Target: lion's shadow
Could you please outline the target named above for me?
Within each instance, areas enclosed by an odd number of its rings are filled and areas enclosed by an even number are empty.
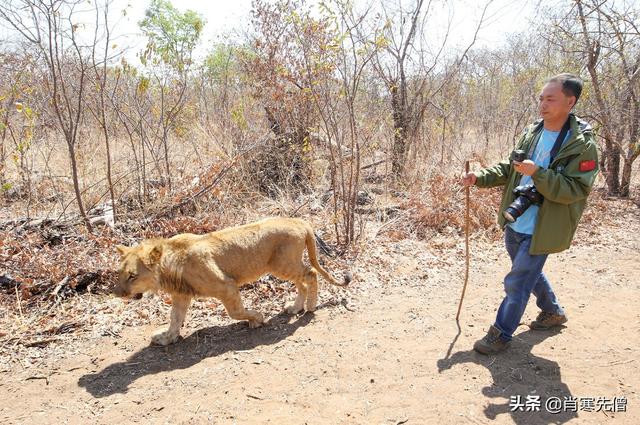
[[[482,389],[482,395],[491,398],[507,398],[506,403],[491,403],[483,410],[487,419],[494,420],[499,414],[509,414],[515,424],[560,424],[565,423],[577,417],[577,412],[570,411],[563,411],[552,413],[545,409],[546,400],[553,397],[561,400],[573,397],[569,388],[562,380],[560,367],[557,362],[537,356],[531,352],[533,347],[548,338],[558,334],[562,330],[542,331],[527,330],[515,336],[510,350],[495,356],[486,356],[479,354],[472,350],[466,351],[460,351],[437,361],[438,372],[442,373],[457,364],[472,363],[486,367],[493,377],[493,384]],[[529,411],[512,408],[509,400],[511,396],[520,396],[523,403],[527,396],[540,397],[540,406],[539,411]]]
[[[246,323],[238,322],[223,326],[213,326],[196,331],[187,337],[168,347],[148,346],[143,348],[135,353],[125,361],[112,364],[97,373],[88,373],[79,378],[78,385],[84,388],[95,397],[99,398],[127,392],[130,384],[142,377],[168,371],[188,368],[207,358],[219,356],[228,352],[250,350],[259,346],[275,344],[294,334],[300,328],[310,323],[314,317],[314,313],[308,313],[296,318],[282,313],[270,319],[268,323],[257,329],[250,329]]]

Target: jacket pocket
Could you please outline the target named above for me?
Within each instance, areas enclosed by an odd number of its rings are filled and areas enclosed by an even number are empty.
[[[558,252],[568,248],[572,239],[575,228],[572,224],[570,207],[566,205],[545,200],[542,205],[539,212],[538,221],[534,235],[535,241],[535,251],[539,253],[549,253]]]

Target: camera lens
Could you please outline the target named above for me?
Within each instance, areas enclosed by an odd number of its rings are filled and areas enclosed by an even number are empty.
[[[504,218],[511,223],[515,222],[528,208],[531,204],[531,200],[524,195],[520,195],[515,199],[503,213]]]
[[[502,212],[504,218],[510,223],[514,223],[516,220],[516,218],[514,218],[511,210],[513,210],[510,208],[506,208],[508,209]]]

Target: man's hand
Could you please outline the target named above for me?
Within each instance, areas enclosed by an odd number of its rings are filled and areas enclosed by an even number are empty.
[[[473,172],[469,172],[471,173],[462,173],[460,183],[465,186],[471,186],[475,185],[477,178],[476,174]]]
[[[521,162],[513,161],[513,165],[516,172],[527,176],[531,176],[537,171],[538,167],[532,160],[527,160]]]

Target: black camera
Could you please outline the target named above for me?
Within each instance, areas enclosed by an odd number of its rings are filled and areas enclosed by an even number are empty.
[[[513,150],[510,156],[510,160],[512,161],[521,162],[525,161],[527,158],[527,152],[523,150]]]
[[[530,184],[518,186],[512,192],[518,197],[508,206],[506,210],[502,212],[503,216],[508,222],[513,223],[532,205],[538,205],[543,202],[544,198],[536,189],[534,185]]]

